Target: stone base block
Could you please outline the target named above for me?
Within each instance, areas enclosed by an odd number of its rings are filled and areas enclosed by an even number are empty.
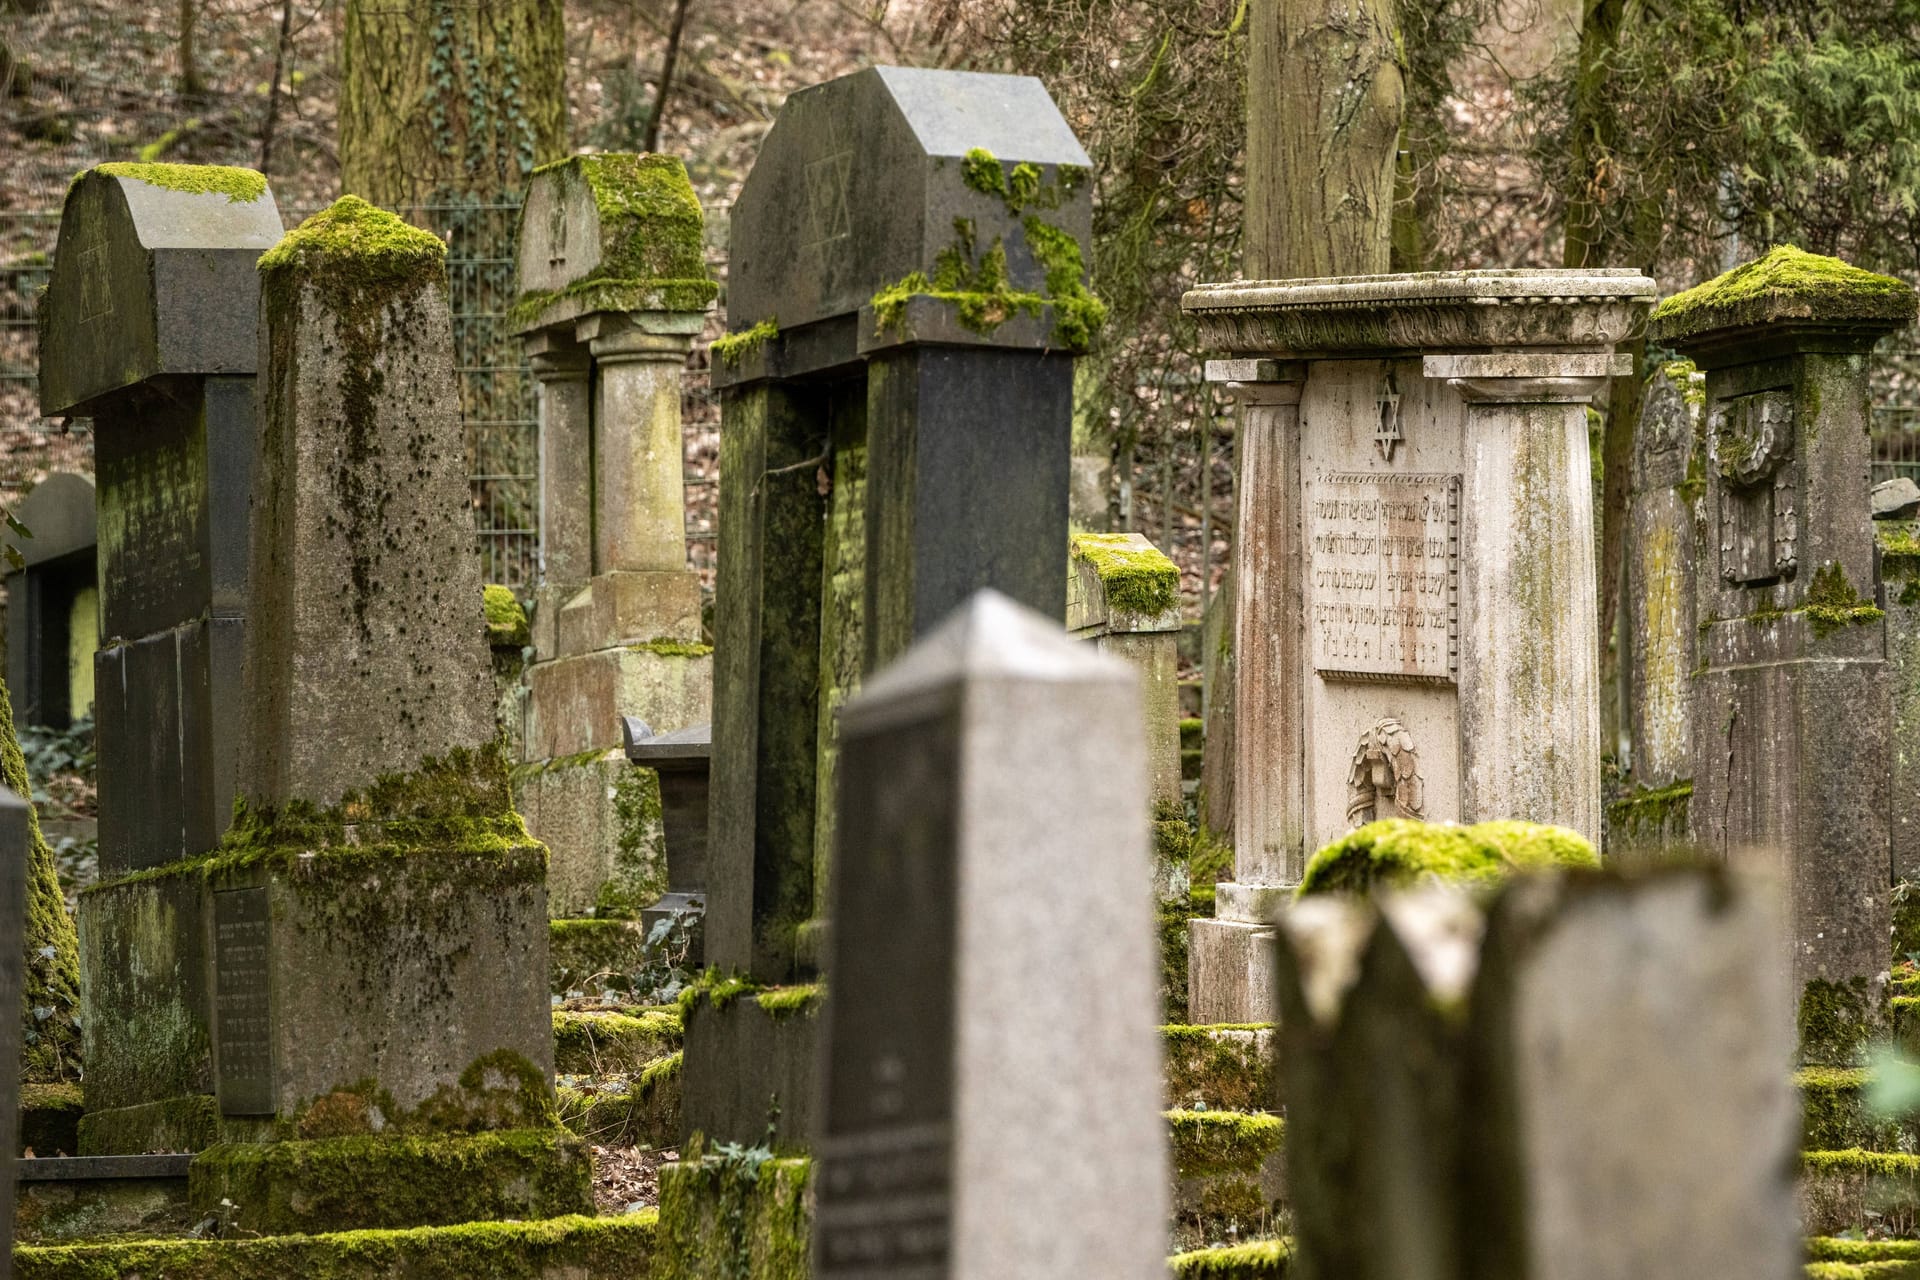
[[[242,1135],[223,1133],[223,1123],[216,1100],[210,1093],[181,1096],[129,1107],[89,1112],[81,1118],[77,1130],[80,1156],[122,1155],[153,1151],[196,1152],[224,1140],[244,1140]]]
[[[1167,1106],[1174,1110],[1255,1111],[1278,1108],[1274,1032],[1270,1026],[1169,1026],[1162,1028]]]
[[[14,1238],[17,1245],[66,1245],[79,1241],[132,1234],[181,1234],[195,1221],[188,1206],[188,1179],[184,1168],[170,1169],[157,1176],[149,1166],[167,1158],[138,1158],[112,1163],[120,1168],[49,1176],[49,1165],[68,1166],[93,1162],[69,1161],[36,1161],[30,1177],[21,1177],[16,1186]],[[18,1280],[37,1273],[22,1262],[20,1250],[15,1251],[13,1276]],[[95,1272],[85,1274],[135,1275],[135,1271]]]
[[[679,1145],[682,1130],[681,1081],[682,1054],[676,1051],[641,1070],[627,1088],[589,1094],[582,1090],[567,1088],[560,1090],[560,1110],[564,1127],[591,1143],[659,1149]]]
[[[654,770],[634,767],[619,750],[591,752],[520,767],[514,771],[515,803],[531,834],[549,848],[548,897],[550,912],[558,918],[603,914],[630,918],[662,896],[668,879],[659,779]]]
[[[811,1161],[802,1157],[770,1160],[749,1174],[737,1163],[692,1152],[689,1159],[660,1168],[659,1274],[681,1280],[786,1280],[811,1274],[811,1232],[814,1204]]]
[[[78,1084],[23,1084],[20,1089],[19,1154],[30,1151],[39,1157],[79,1154],[78,1129],[83,1110],[82,1090]]]
[[[189,1168],[188,1203],[197,1214],[231,1213],[238,1229],[275,1235],[361,1229],[429,1226],[489,1220],[538,1218],[593,1212],[591,1157],[585,1142],[557,1128],[432,1137],[369,1135],[306,1141],[219,1145],[199,1154]]]
[[[1807,1152],[1804,1156],[1799,1185],[1803,1231],[1809,1236],[1828,1236],[1849,1233],[1863,1236],[1869,1228],[1904,1237],[1920,1229],[1920,1156],[1852,1150]]]
[[[158,1239],[56,1248],[22,1248],[14,1256],[16,1280],[92,1280],[104,1276],[218,1277],[222,1280],[288,1280],[295,1276],[331,1280],[468,1280],[479,1277],[510,1277],[514,1280],[624,1280],[651,1275],[658,1221],[651,1212],[613,1218],[570,1216],[540,1221],[483,1223],[456,1226],[265,1239]]]
[[[1276,1019],[1276,940],[1274,927],[1240,921],[1196,918],[1190,921],[1188,1018],[1195,1025],[1269,1023]]]
[[[1217,1111],[1176,1111],[1168,1113],[1176,1178],[1173,1237],[1176,1248],[1196,1248],[1225,1238],[1279,1235],[1285,1225],[1284,1121],[1270,1114]]]
[[[676,1009],[648,1009],[636,1012],[608,1011],[579,1012],[556,1010],[553,1015],[555,1071],[561,1075],[612,1076],[638,1075],[649,1065],[681,1050],[681,1023]]]
[[[564,998],[571,996],[598,996],[609,991],[627,991],[627,977],[644,964],[646,931],[638,921],[622,919],[557,919],[550,922],[550,981],[552,994]]]
[[[816,1047],[820,1030],[821,987],[784,987],[733,995],[700,989],[684,1016],[683,1116],[686,1135],[704,1135],[707,1140],[755,1146],[767,1143],[770,1121],[776,1149],[802,1150],[811,1139],[816,1098]]]
[[[694,571],[629,571],[601,574],[560,608],[556,622],[555,647],[541,653],[561,657],[588,654],[625,645],[664,641],[697,646],[702,639],[700,583]]]
[[[705,645],[661,642],[601,651],[538,663],[529,669],[525,749],[531,759],[547,760],[621,746],[621,716],[638,716],[657,732],[675,731],[708,722],[712,717],[712,653]]]

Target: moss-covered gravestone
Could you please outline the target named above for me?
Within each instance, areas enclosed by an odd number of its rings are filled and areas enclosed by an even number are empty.
[[[1075,534],[1070,542],[1067,625],[1072,634],[1131,664],[1141,679],[1151,798],[1157,806],[1182,804],[1179,731],[1178,640],[1181,627],[1178,567],[1142,534]]]
[[[1848,1062],[1878,1026],[1888,963],[1891,706],[1883,611],[1874,603],[1874,537],[1869,514],[1868,360],[1875,342],[1914,319],[1917,297],[1910,285],[1784,246],[1706,284],[1667,299],[1654,314],[1648,337],[1694,360],[1706,373],[1707,449],[1701,556],[1697,574],[1698,668],[1694,681],[1692,830],[1696,840],[1731,859],[1779,875],[1792,905],[1792,976],[1800,1008],[1803,1057],[1814,1062]]]
[[[530,828],[551,850],[550,903],[554,916],[577,921],[635,965],[644,935],[633,921],[668,890],[658,783],[651,770],[636,770],[620,755],[622,717],[635,716],[661,732],[679,732],[710,720],[712,651],[703,641],[700,584],[686,553],[681,395],[686,357],[717,291],[704,262],[703,214],[680,160],[659,154],[575,155],[535,171],[523,206],[517,255],[521,295],[512,315],[541,384],[541,564],[533,617],[534,660],[526,675],[524,762],[515,791]]]
[[[771,982],[810,972],[820,960],[831,821],[833,715],[862,674],[897,655],[977,588],[990,586],[1056,619],[1063,616],[1074,354],[1088,345],[1104,313],[1087,288],[1084,252],[1091,220],[1088,159],[1041,84],[1032,78],[879,67],[794,94],[769,133],[732,213],[729,315],[734,332],[714,346],[714,381],[724,389],[720,574],[717,597],[712,878],[707,940],[712,961]]]

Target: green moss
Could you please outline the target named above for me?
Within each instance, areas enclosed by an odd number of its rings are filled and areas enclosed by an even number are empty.
[[[615,844],[613,872],[601,886],[596,897],[595,915],[610,918],[635,918],[668,890],[660,783],[656,770],[633,767],[615,758],[611,789],[615,821]]]
[[[689,1144],[685,1158],[660,1170],[659,1275],[682,1280],[807,1280],[810,1275],[811,1207],[811,1162],[803,1158],[774,1158],[764,1149],[717,1148],[725,1154],[709,1154],[697,1139]]]
[[[508,309],[506,317],[510,330],[532,328],[549,308],[563,302],[573,303],[577,312],[704,311],[718,295],[718,284],[706,278],[671,278],[615,277],[595,275],[572,282],[560,289],[524,292]]]
[[[484,608],[489,644],[494,647],[521,648],[530,643],[530,628],[526,613],[510,588],[489,583],[484,589]]]
[[[78,1148],[73,1154],[88,1155],[121,1154],[159,1150],[170,1151],[199,1151],[223,1139],[222,1117],[213,1095],[194,1094],[162,1099],[140,1105],[89,1112],[79,1118],[76,1133]]]
[[[1800,997],[1797,1018],[1801,1058],[1804,1062],[1831,1065],[1856,1065],[1862,1061],[1865,1048],[1884,1021],[1866,978],[1857,976],[1840,983],[1816,978],[1805,984]]]
[[[1204,721],[1197,717],[1183,717],[1179,723],[1180,744],[1183,750],[1199,749],[1203,744],[1204,732]]]
[[[374,206],[356,196],[346,195],[301,223],[261,256],[257,264],[262,273],[294,268],[336,286],[349,279],[359,286],[386,283],[410,284],[424,278],[445,277],[446,246],[436,235],[411,225],[394,214]]]
[[[1808,1261],[1822,1262],[1864,1263],[1891,1260],[1920,1260],[1920,1240],[1862,1240],[1825,1237],[1813,1237],[1805,1242]]]
[[[682,1054],[678,1051],[647,1064],[629,1089],[605,1092],[565,1089],[558,1091],[562,1123],[574,1134],[602,1145],[638,1146],[655,1149],[677,1145],[682,1129],[681,1078]]]
[[[710,347],[712,359],[729,367],[736,367],[746,355],[778,337],[779,331],[776,319],[770,317],[743,331],[724,335],[713,342]]]
[[[1286,1240],[1261,1240],[1239,1245],[1185,1252],[1168,1259],[1174,1280],[1285,1280],[1290,1260],[1290,1246]]]
[[[679,993],[677,1003],[683,1026],[703,999],[717,1010],[723,1010],[742,996],[757,994],[762,988],[749,980],[730,975],[723,975],[717,968],[709,967]]]
[[[649,1272],[658,1226],[656,1212],[645,1210],[611,1219],[577,1215],[528,1222],[476,1222],[452,1226],[220,1240],[142,1240],[49,1247],[20,1246],[14,1257],[17,1280],[125,1280],[129,1277],[178,1280],[384,1280],[401,1275],[413,1280],[546,1280],[558,1276],[646,1276]]]
[[[1920,1157],[1912,1154],[1872,1152],[1854,1148],[1835,1151],[1808,1151],[1801,1154],[1801,1166],[1807,1173],[1848,1174],[1862,1174],[1872,1176],[1909,1177],[1920,1176]]]
[[[1607,808],[1609,824],[1617,831],[1632,836],[1676,833],[1685,830],[1694,788],[1692,780],[1688,779],[1660,788],[1635,787],[1624,796],[1610,803]]]
[[[1271,1024],[1227,1024],[1211,1026],[1175,1025],[1162,1026],[1168,1105],[1179,1108],[1202,1106],[1211,1111],[1257,1111],[1272,1105],[1276,1095]]]
[[[43,837],[36,811],[28,804],[25,935],[15,943],[24,950],[19,1018],[22,1024],[20,1079],[31,1084],[77,1080],[81,1071],[81,1051],[77,933],[60,888],[53,856]],[[32,787],[15,728],[8,689],[0,679],[0,779],[17,797],[32,797]]]
[[[1190,894],[1197,895],[1203,891],[1209,896],[1207,905],[1210,911],[1213,883],[1230,878],[1234,860],[1233,850],[1230,844],[1222,839],[1202,822],[1196,827],[1189,863],[1190,877],[1193,887]],[[1196,914],[1201,914],[1201,904],[1198,896],[1192,898]]]
[[[1086,273],[1077,237],[1030,214],[1023,221],[1029,249],[1046,274],[1045,298],[1054,308],[1053,342],[1070,352],[1088,350],[1107,321],[1107,308],[1086,286]]]
[[[658,638],[626,647],[631,651],[652,653],[660,656],[693,658],[710,656],[714,651],[711,645],[694,642],[686,642],[668,638]]]
[[[1590,843],[1573,830],[1554,826],[1514,821],[1494,821],[1467,826],[1432,824],[1406,819],[1387,819],[1366,825],[1320,849],[1309,862],[1298,891],[1299,896],[1329,892],[1366,893],[1378,886],[1406,886],[1429,876],[1476,885],[1495,883],[1515,871],[1551,867],[1598,868],[1600,859]]]
[[[1807,253],[1792,246],[1779,246],[1758,260],[1742,265],[1706,283],[1667,298],[1654,309],[1650,320],[1649,339],[1666,345],[1713,329],[1752,326],[1796,319],[1827,321],[1853,320],[1902,322],[1913,318],[1917,309],[1914,288],[1899,280],[1856,268],[1838,259]]]
[[[21,1150],[43,1157],[80,1154],[78,1128],[84,1109],[82,1090],[78,1084],[64,1083],[23,1084],[20,1088],[18,1141]]]
[[[1175,1170],[1179,1177],[1205,1177],[1237,1173],[1256,1173],[1267,1157],[1282,1149],[1285,1124],[1278,1116],[1255,1112],[1177,1110],[1165,1113],[1171,1132]]]
[[[1823,637],[1835,630],[1852,625],[1870,625],[1884,619],[1884,612],[1859,594],[1848,580],[1842,567],[1836,562],[1831,562],[1815,571],[1803,608],[1816,635]]]
[[[1110,610],[1153,617],[1179,608],[1179,569],[1163,552],[1150,545],[1142,546],[1125,534],[1079,533],[1070,538],[1070,556],[1091,565],[1101,581]]]
[[[627,975],[638,971],[644,962],[646,933],[635,920],[612,918],[557,919],[550,922],[549,959],[551,985],[555,994],[596,989],[595,975]]]
[[[759,992],[754,998],[760,1008],[776,1019],[802,1014],[813,1015],[824,1001],[826,989],[823,983],[813,983],[773,988]]]
[[[989,335],[1018,314],[1039,315],[1046,300],[1038,293],[1013,289],[1011,285],[1004,242],[997,236],[983,253],[975,255],[970,221],[956,218],[957,241],[937,255],[935,275],[930,279],[923,273],[914,271],[897,283],[876,293],[872,300],[878,332],[899,328],[908,302],[915,297],[927,297],[952,306],[961,325],[970,331]]]
[[[1005,197],[1009,193],[1004,167],[991,151],[984,148],[973,148],[967,152],[962,161],[962,179],[966,186],[983,194]]]
[[[253,203],[268,191],[266,178],[259,172],[239,167],[161,163],[112,162],[98,165],[92,171],[106,176],[136,180],[162,189],[191,194],[224,194],[230,203]]]
[[[635,1014],[614,1011],[579,1012],[556,1010],[552,1016],[556,1071],[566,1074],[598,1075],[632,1073],[670,1053],[677,1052],[682,1038],[678,1012],[651,1010]]]
[[[1899,1141],[1899,1125],[1868,1113],[1862,1097],[1870,1074],[1865,1069],[1817,1066],[1800,1069],[1793,1078],[1801,1098],[1803,1117],[1803,1149],[1826,1150],[1859,1147],[1886,1149]]]

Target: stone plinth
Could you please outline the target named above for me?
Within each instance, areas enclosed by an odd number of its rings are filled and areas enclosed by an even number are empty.
[[[714,714],[713,885],[707,934],[713,961],[775,983],[816,971],[829,945],[826,918],[833,817],[835,712],[867,672],[898,655],[977,589],[990,586],[1058,620],[1065,605],[1059,550],[1067,539],[1074,352],[1085,348],[1104,313],[1086,288],[1084,263],[1092,216],[1088,158],[1040,83],[1032,78],[876,67],[792,95],[762,147],[731,216],[730,335],[714,346],[714,383],[723,389],[721,550],[714,625],[719,656]]]
[[[1179,730],[1178,643],[1181,627],[1178,567],[1141,534],[1075,534],[1070,543],[1067,622],[1069,632],[1133,666],[1140,680],[1144,710],[1151,798],[1157,807],[1182,803]]]
[[[1811,1061],[1851,1061],[1876,1028],[1888,966],[1891,707],[1884,615],[1873,599],[1875,549],[1869,505],[1868,359],[1875,341],[1912,320],[1917,302],[1909,285],[1786,248],[1663,302],[1649,336],[1693,359],[1706,373],[1706,463],[1696,601],[1700,644],[1693,688],[1694,762],[1691,814],[1694,840],[1735,863],[1780,876],[1790,901],[1793,989],[1801,1003],[1802,1054]]]
[[[711,726],[704,724],[671,733],[655,734],[643,723],[629,717],[622,722],[626,758],[634,765],[650,769],[657,775],[667,870],[667,891],[642,914],[642,926],[649,930],[662,918],[681,917],[696,921],[704,915],[708,881],[707,873]],[[701,957],[697,944],[688,962],[697,963]]]
[[[640,784],[618,757],[621,717],[632,715],[667,730],[686,729],[711,717],[711,649],[703,643],[700,584],[686,557],[681,400],[684,364],[717,291],[704,265],[703,214],[680,161],[668,156],[608,154],[573,156],[535,171],[523,208],[518,257],[521,296],[512,313],[541,384],[542,567],[533,620],[534,661],[526,676],[524,760],[518,795],[533,832],[548,844],[554,860],[557,914],[640,909],[634,895],[660,871],[658,802],[646,819],[615,794]],[[650,879],[631,874],[636,856],[651,865]]]
[[[1219,886],[1215,919],[1192,925],[1193,1019],[1266,1021],[1272,1010],[1256,969],[1234,982],[1229,955],[1257,951],[1278,891],[1298,883],[1310,852],[1371,819],[1399,816],[1458,821],[1516,818],[1559,824],[1599,838],[1599,690],[1587,402],[1623,366],[1613,347],[1635,336],[1653,296],[1654,282],[1634,271],[1479,271],[1201,286],[1182,300],[1206,345],[1234,357],[1207,367],[1243,403],[1235,584],[1234,884]]]

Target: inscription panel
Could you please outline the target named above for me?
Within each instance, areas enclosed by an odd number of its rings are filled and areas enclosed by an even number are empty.
[[[1443,683],[1456,679],[1459,475],[1434,473],[1389,474],[1330,472],[1317,474],[1309,484],[1307,498],[1307,584],[1314,667],[1321,676],[1333,679]]]
[[[219,891],[214,894],[215,963],[215,1056],[218,1100],[224,1115],[265,1115],[273,1113],[272,1028],[269,975],[270,905],[266,887]]]

